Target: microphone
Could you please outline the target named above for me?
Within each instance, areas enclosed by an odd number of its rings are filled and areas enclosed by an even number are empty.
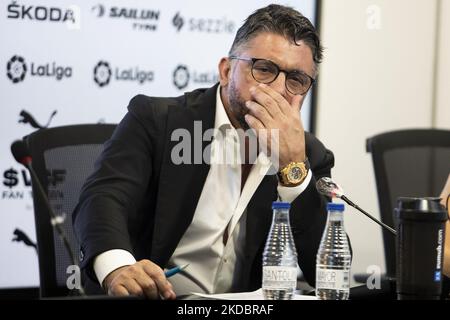
[[[327,177],[322,177],[317,181],[316,186],[317,191],[321,194],[327,196],[331,198],[339,198],[346,202],[349,205],[353,207],[359,211],[378,224],[386,230],[387,230],[396,236],[397,232],[394,229],[380,221],[375,218],[361,208],[356,204],[354,203],[344,195],[343,189],[335,182],[331,178]]]
[[[33,183],[33,188],[36,187],[47,208],[47,210],[50,216],[50,221],[52,226],[56,231],[62,240],[66,249],[68,253],[72,264],[78,266],[75,260],[72,248],[66,236],[64,231],[60,225],[65,220],[56,216],[48,200],[48,198],[41,183],[40,182],[38,177],[31,165],[32,161],[32,158],[27,146],[23,140],[17,140],[12,143],[11,148],[12,155],[14,156],[15,160],[25,166],[29,171],[31,175]],[[80,287],[77,289],[80,295],[85,295],[84,290],[80,282]]]
[[[29,164],[30,166],[32,160],[31,155],[30,155],[26,145],[23,141],[19,140],[14,141],[11,146],[11,151],[16,161],[28,168]]]

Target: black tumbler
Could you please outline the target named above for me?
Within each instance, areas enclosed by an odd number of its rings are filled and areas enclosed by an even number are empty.
[[[447,219],[447,213],[444,207],[440,203],[440,198],[397,198],[397,206],[394,211],[397,218],[396,257],[397,298],[400,300],[433,300],[440,299],[442,288],[442,276],[443,254],[445,234],[445,223]]]

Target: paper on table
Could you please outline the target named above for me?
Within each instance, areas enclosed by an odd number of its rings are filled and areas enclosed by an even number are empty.
[[[191,294],[202,297],[211,299],[226,300],[264,300],[262,290],[261,288],[257,290],[252,292],[229,293],[217,294],[208,294],[191,292]],[[295,294],[292,300],[319,300],[315,296],[299,295]]]

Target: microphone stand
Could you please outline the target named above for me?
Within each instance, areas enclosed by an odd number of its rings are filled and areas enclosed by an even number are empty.
[[[71,263],[75,266],[79,265],[75,262],[75,258],[70,244],[63,230],[60,225],[62,223],[54,213],[49,202],[45,192],[34,169],[31,166],[31,164],[24,164],[28,169],[31,174],[32,178],[35,182],[33,185],[34,186],[35,184],[44,202],[51,219],[50,220],[52,227],[55,229],[62,240],[65,247],[69,255]],[[85,296],[85,292],[80,282],[80,286],[81,287],[77,288],[78,292],[81,296]]]
[[[393,235],[397,235],[397,233],[394,229],[380,221],[371,216],[370,214],[365,211],[356,204],[354,203],[344,195],[343,195],[339,197],[349,205],[353,207],[365,215],[373,221],[380,225],[381,226],[385,229],[392,233]]]

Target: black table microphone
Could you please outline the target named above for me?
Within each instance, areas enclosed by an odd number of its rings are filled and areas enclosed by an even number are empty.
[[[380,221],[375,218],[358,206],[345,196],[342,188],[329,177],[323,177],[318,180],[316,184],[316,188],[321,194],[331,198],[340,198],[348,204],[356,209],[381,226],[386,230],[387,230],[396,236],[397,232],[394,229]]]

